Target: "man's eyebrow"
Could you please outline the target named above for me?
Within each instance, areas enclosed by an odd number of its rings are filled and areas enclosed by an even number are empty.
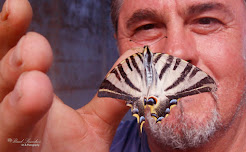
[[[145,20],[156,20],[158,16],[158,15],[156,11],[151,9],[140,9],[136,11],[135,11],[132,16],[128,19],[126,23],[126,27],[129,28],[135,23]]]
[[[207,11],[217,10],[221,10],[223,11],[231,14],[230,10],[223,4],[222,3],[212,2],[208,2],[210,3],[196,4],[195,4],[189,7],[188,10],[188,15],[198,15]]]
[[[216,2],[207,2],[209,3],[195,4],[190,6],[187,11],[187,15],[191,16],[194,15],[198,15],[207,11],[218,10],[223,10],[221,11],[228,13],[226,14],[232,15],[232,13],[224,4]],[[159,15],[155,10],[151,9],[138,9],[140,10],[136,10],[131,17],[127,20],[126,25],[127,28],[129,28],[135,23],[145,20],[158,20]]]

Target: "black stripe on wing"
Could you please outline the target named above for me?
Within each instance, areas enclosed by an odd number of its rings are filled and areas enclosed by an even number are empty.
[[[155,53],[152,55],[156,56],[153,62],[154,64],[157,63],[162,56],[164,54],[160,53]]]
[[[124,61],[126,61],[128,67],[132,72],[133,70],[131,66],[128,58]]]
[[[212,89],[211,87],[201,87],[203,88],[199,88],[185,92],[179,92],[174,95],[167,96],[167,98],[171,99],[169,100],[174,99],[178,99],[184,97],[193,95],[205,92],[209,92],[213,90]]]
[[[159,75],[159,76],[160,81],[167,70],[171,65],[172,62],[174,58],[173,56],[169,55],[165,65],[163,67]]]
[[[143,63],[143,59],[141,55],[139,53],[135,54],[138,56],[142,63]]]
[[[137,71],[141,78],[142,80],[143,78],[142,74],[139,68],[133,55],[131,57],[130,55],[130,59],[132,63],[132,64]],[[140,58],[141,58],[141,57],[140,56]]]
[[[201,71],[199,68],[195,67],[191,73],[189,77],[190,78],[194,77],[195,76],[197,72]]]
[[[175,87],[185,80],[185,78],[191,70],[192,68],[192,64],[188,63],[187,64],[185,68],[180,75],[180,77],[171,85],[164,90],[167,91]]]
[[[210,84],[215,84],[214,80],[209,76],[206,77],[202,79],[198,82],[188,88],[184,90],[180,91],[180,93],[186,92],[190,90],[195,90],[193,89],[199,88],[207,84],[207,85]],[[211,89],[213,89],[212,87]]]
[[[141,90],[135,86],[127,76],[127,75],[124,70],[122,66],[122,64],[118,64],[118,69],[122,77],[125,81],[125,83],[133,89],[139,92],[141,92]]]
[[[116,77],[120,82],[121,78],[117,70],[118,69],[114,69],[109,73],[111,73],[115,74]]]
[[[198,82],[195,84],[184,90],[182,90],[178,92],[173,95],[167,96],[169,99],[176,99],[187,96],[198,94],[204,92],[209,92],[213,90],[214,92],[216,89],[216,88],[214,80],[209,76],[206,77],[202,79]],[[214,88],[209,86],[205,86],[205,85],[209,85],[210,84],[214,84]]]
[[[179,65],[181,61],[181,59],[180,58],[176,58],[176,60],[173,70],[177,70],[176,69]]]
[[[139,99],[138,97],[134,97],[131,95],[125,92],[118,88],[113,84],[109,81],[105,79],[102,83],[99,89],[98,93],[98,97],[110,97],[118,99],[120,99],[128,101],[135,101]]]

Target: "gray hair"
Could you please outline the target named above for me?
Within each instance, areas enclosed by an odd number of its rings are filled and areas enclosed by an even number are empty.
[[[123,0],[111,0],[111,20],[114,27],[116,33],[117,33],[118,27],[118,21],[120,9],[123,3]]]

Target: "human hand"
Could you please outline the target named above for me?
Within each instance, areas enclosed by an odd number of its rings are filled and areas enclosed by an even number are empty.
[[[128,110],[124,102],[113,99],[105,98],[99,98],[95,96],[90,103],[80,109],[75,110],[67,106],[57,97],[53,93],[52,85],[49,79],[45,73],[51,65],[52,61],[52,50],[47,40],[39,34],[31,32],[24,35],[30,23],[32,15],[32,10],[30,5],[27,0],[9,0],[4,5],[1,13],[0,32],[0,115],[0,152],[11,151],[50,151],[54,152],[71,151],[108,151],[118,125],[121,119]],[[14,140],[21,141],[21,139],[40,142],[39,147],[23,146],[19,143],[12,142]]]

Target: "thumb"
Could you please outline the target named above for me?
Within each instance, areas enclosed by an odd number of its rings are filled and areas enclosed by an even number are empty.
[[[99,98],[96,93],[94,98],[85,106],[78,110],[80,112],[85,113],[85,110],[88,115],[88,113],[97,115],[98,117],[106,123],[110,125],[110,128],[111,126],[113,130],[116,130],[120,122],[129,109],[130,108],[126,106],[125,101],[119,99],[115,99],[108,97]],[[122,61],[131,55],[137,52],[137,50],[128,50],[116,61],[113,67],[110,71],[115,67]]]
[[[126,106],[125,101],[117,99],[109,98],[99,98],[96,93],[96,95],[87,105],[83,107],[84,109],[82,110],[85,110],[89,113],[91,113],[97,116],[103,121],[110,127],[112,131],[116,130],[120,122],[129,109],[130,108]],[[89,109],[90,112],[88,112]]]

